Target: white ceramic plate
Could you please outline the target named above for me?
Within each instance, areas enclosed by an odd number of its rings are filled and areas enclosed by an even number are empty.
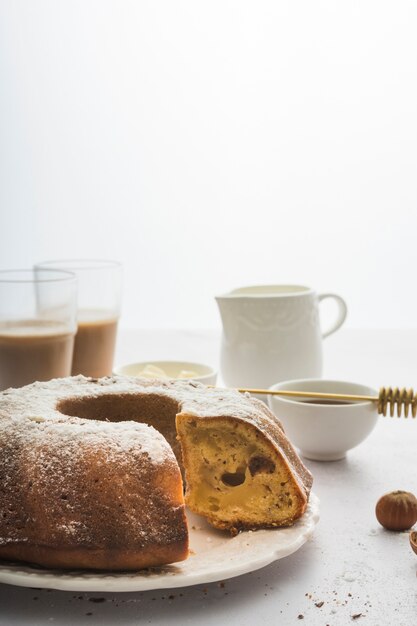
[[[48,570],[26,567],[19,564],[5,564],[0,567],[0,582],[26,587],[47,588],[73,591],[116,592],[139,591],[189,586],[223,580],[253,571],[291,554],[300,548],[310,537],[319,518],[319,499],[312,493],[306,513],[294,526],[289,528],[243,532],[232,538],[224,532],[217,531],[204,522],[201,518],[187,513],[190,530],[190,545],[192,553],[185,562],[137,572],[108,573]]]

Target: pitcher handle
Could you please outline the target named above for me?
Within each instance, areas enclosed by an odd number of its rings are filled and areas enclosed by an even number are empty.
[[[332,298],[337,301],[338,307],[338,315],[333,325],[326,331],[322,333],[322,337],[325,338],[333,333],[341,327],[344,322],[346,318],[348,309],[345,300],[340,296],[336,294],[332,293],[327,293],[323,294],[319,294],[318,297],[319,302],[320,302],[327,298]]]

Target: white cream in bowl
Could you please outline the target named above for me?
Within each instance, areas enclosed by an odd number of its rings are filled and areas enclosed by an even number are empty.
[[[115,374],[152,379],[158,379],[162,380],[171,379],[185,379],[197,381],[207,385],[215,385],[217,376],[216,370],[207,365],[193,362],[177,361],[145,361],[143,362],[133,363],[117,367],[114,371]]]

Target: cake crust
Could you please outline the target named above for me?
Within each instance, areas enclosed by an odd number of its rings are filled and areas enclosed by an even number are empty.
[[[176,459],[165,437],[149,424],[132,421],[116,421],[123,415],[115,414],[115,421],[109,421],[109,415],[94,414],[94,419],[63,414],[57,407],[64,401],[85,399],[86,403],[111,389],[113,410],[120,411],[120,384],[110,379],[99,382],[78,377],[34,384],[25,388],[8,390],[0,394],[0,558],[25,561],[48,567],[118,570],[135,569],[180,561],[188,557],[188,531],[184,504],[182,479]],[[132,385],[122,381],[123,392],[132,391]]]
[[[244,425],[260,436],[288,469],[299,494],[299,507],[294,518],[302,514],[307,504],[312,478],[286,437],[281,424],[262,402],[233,390],[212,388],[190,381],[159,381],[118,376],[99,379],[89,379],[77,376],[4,391],[0,395],[0,558],[31,562],[48,567],[117,570],[136,569],[181,561],[188,556],[188,533],[180,468],[184,470],[180,444],[177,438],[176,423],[196,418],[207,424],[216,421]],[[243,528],[266,527],[279,524],[246,524],[241,520],[223,520],[205,515],[213,525],[235,532]]]

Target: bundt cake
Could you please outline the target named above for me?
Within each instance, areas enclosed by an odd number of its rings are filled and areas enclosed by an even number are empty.
[[[102,379],[89,379],[78,376],[4,391],[0,395],[0,558],[56,568],[119,570],[137,569],[180,561],[188,556],[188,535],[180,467],[186,478],[186,502],[191,510],[206,517],[214,526],[232,531],[289,525],[302,515],[306,507],[312,479],[287,439],[279,422],[262,402],[232,390],[210,389],[198,383],[182,381],[154,381],[116,376]]]

